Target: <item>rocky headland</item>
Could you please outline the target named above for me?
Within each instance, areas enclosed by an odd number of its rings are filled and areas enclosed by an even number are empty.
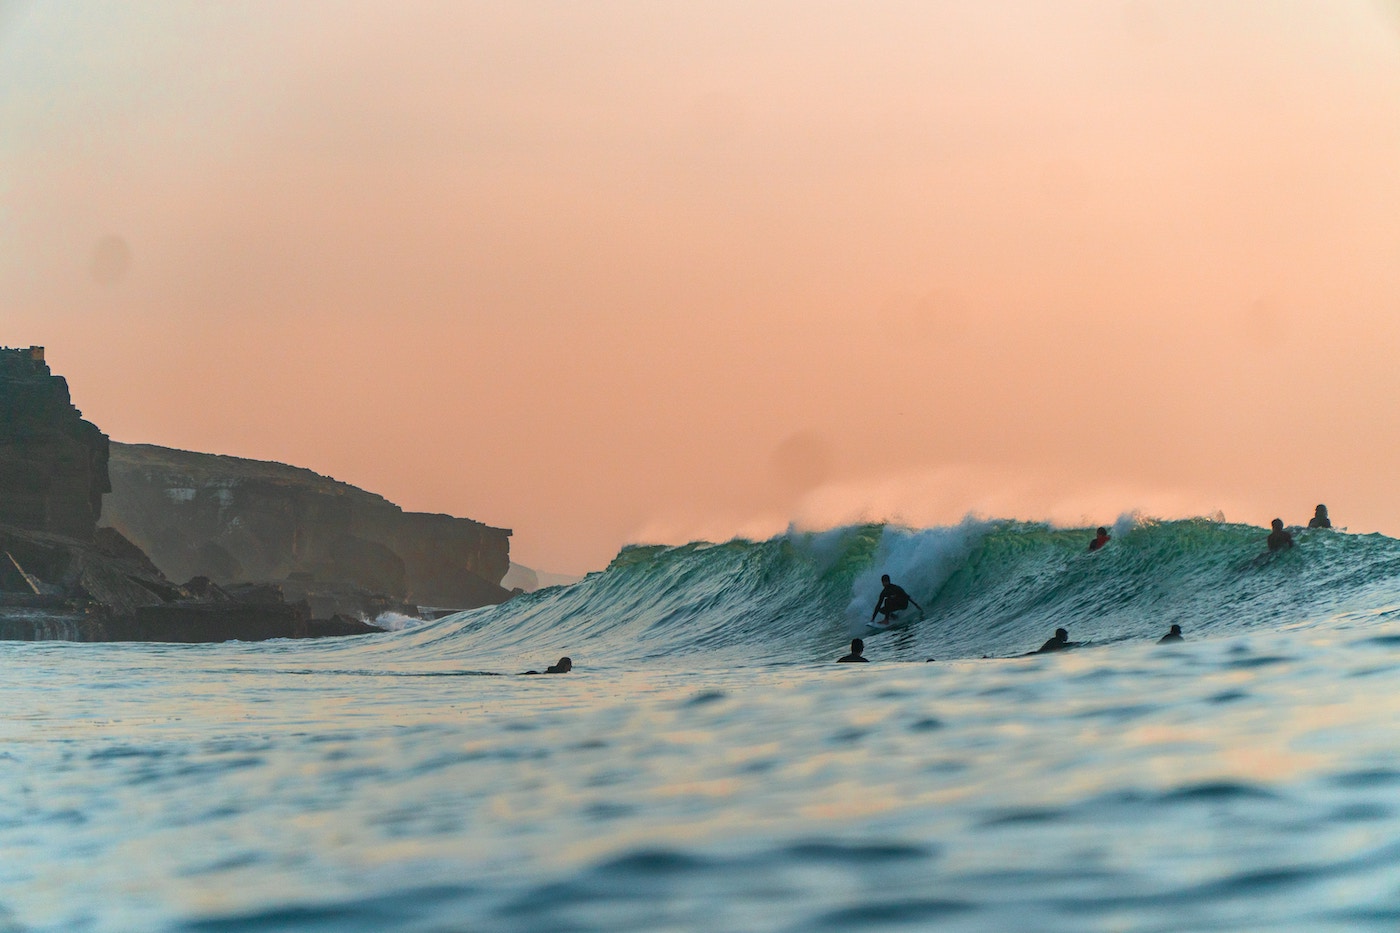
[[[111,493],[105,500],[102,522],[138,545],[167,573],[178,579],[202,576],[222,585],[246,580],[278,582],[287,592],[329,605],[358,589],[417,606],[464,609],[502,602],[513,594],[498,585],[509,569],[509,530],[443,514],[407,512],[380,496],[305,469],[278,463],[141,445],[110,444]]]
[[[42,347],[0,348],[0,639],[126,640],[192,642],[356,634],[380,631],[366,621],[388,611],[419,615],[419,605],[462,610],[501,601],[513,594],[498,585],[509,567],[509,531],[450,516],[406,512],[381,497],[311,472],[286,465],[146,446],[114,444],[73,406],[66,381],[49,370]]]
[[[108,438],[73,405],[65,378],[51,373],[42,347],[15,350],[0,348],[0,523],[86,540],[91,538],[102,508],[103,495],[110,490],[108,479]]]

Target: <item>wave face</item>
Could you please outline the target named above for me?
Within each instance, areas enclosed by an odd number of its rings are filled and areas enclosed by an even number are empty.
[[[924,622],[868,638],[868,655],[923,660],[1015,655],[1037,648],[1058,627],[1068,627],[1073,641],[1092,644],[1159,637],[1171,623],[1180,623],[1189,637],[1311,624],[1346,613],[1384,612],[1400,601],[1400,542],[1387,536],[1295,531],[1295,548],[1272,556],[1265,551],[1264,529],[1205,520],[1121,523],[1110,545],[1095,553],[1086,551],[1092,531],[1000,520],[968,522],[926,530],[867,524],[818,533],[791,533],[763,542],[626,547],[608,568],[572,586],[538,591],[497,607],[460,614],[395,635],[391,653],[410,658],[526,657],[545,664],[561,653],[586,657],[589,665],[646,663],[701,666],[827,660],[863,629],[880,590],[879,576],[886,572],[926,609]]]

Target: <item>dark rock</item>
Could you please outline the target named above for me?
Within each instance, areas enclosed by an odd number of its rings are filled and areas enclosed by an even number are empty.
[[[312,619],[308,624],[308,637],[330,637],[382,633],[383,629],[360,620],[341,615],[336,615],[328,619]]]
[[[185,588],[169,582],[140,546],[116,527],[95,528],[108,484],[109,440],[71,405],[66,381],[50,373],[39,347],[23,351],[0,348],[0,639],[123,640],[198,642],[366,633],[380,630],[350,617],[315,619],[304,593],[288,603],[280,586],[261,584],[224,589],[206,575],[194,577]],[[313,523],[308,532],[327,541],[323,556],[314,546],[308,549],[309,578],[344,567],[403,589],[403,562],[384,545],[349,535],[331,534]],[[196,560],[234,576],[243,566],[225,544],[211,539],[190,542]],[[415,610],[392,597],[357,590],[345,600],[352,613]],[[261,501],[273,512],[282,504],[273,496]],[[341,605],[333,602],[324,615],[331,616]],[[253,523],[252,537],[267,528]]]
[[[65,378],[51,374],[40,346],[21,350],[0,347],[0,491],[0,523],[29,530],[59,534],[90,541],[101,511],[103,494],[109,491],[108,471],[109,439],[73,406]]]
[[[145,552],[114,529],[109,527],[99,527],[94,531],[93,542],[96,551],[105,556],[130,563],[138,567],[153,578],[161,578],[162,574]]]
[[[282,585],[274,583],[249,583],[245,582],[226,586],[220,588],[233,600],[249,604],[270,605],[282,604],[287,600]]]
[[[185,583],[182,588],[191,598],[214,602],[224,602],[233,601],[234,597],[225,590],[212,582],[208,577],[197,576]]]
[[[282,637],[306,637],[309,615],[302,606],[247,605],[235,603],[201,603],[191,601],[138,608],[131,622],[113,628],[114,640],[173,642],[218,642],[230,640],[254,641]]]

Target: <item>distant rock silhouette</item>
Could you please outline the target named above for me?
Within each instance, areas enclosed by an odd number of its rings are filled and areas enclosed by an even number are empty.
[[[24,349],[0,348],[0,523],[31,531],[52,533],[90,542],[109,486],[108,471],[109,439],[73,406],[65,378],[51,373],[41,346]]]
[[[112,493],[107,499],[103,521],[142,547],[167,574],[180,580],[202,575],[222,585],[241,580],[279,581],[289,593],[317,601],[318,594],[361,590],[424,606],[466,609],[505,601],[512,593],[498,585],[509,568],[509,530],[443,514],[407,512],[380,496],[304,469],[277,463],[158,447],[111,444]],[[317,614],[351,610],[351,604],[328,598]]]

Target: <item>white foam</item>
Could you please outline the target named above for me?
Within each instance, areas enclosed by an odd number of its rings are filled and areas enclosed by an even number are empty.
[[[874,563],[852,582],[852,597],[845,612],[853,632],[864,626],[879,597],[882,588],[881,575],[888,574],[893,582],[903,587],[917,604],[927,605],[946,581],[966,560],[974,548],[991,527],[993,523],[968,515],[958,525],[917,530],[887,525],[883,531]]]
[[[401,631],[426,624],[427,620],[391,611],[386,611],[378,615],[372,624],[388,631]]]

